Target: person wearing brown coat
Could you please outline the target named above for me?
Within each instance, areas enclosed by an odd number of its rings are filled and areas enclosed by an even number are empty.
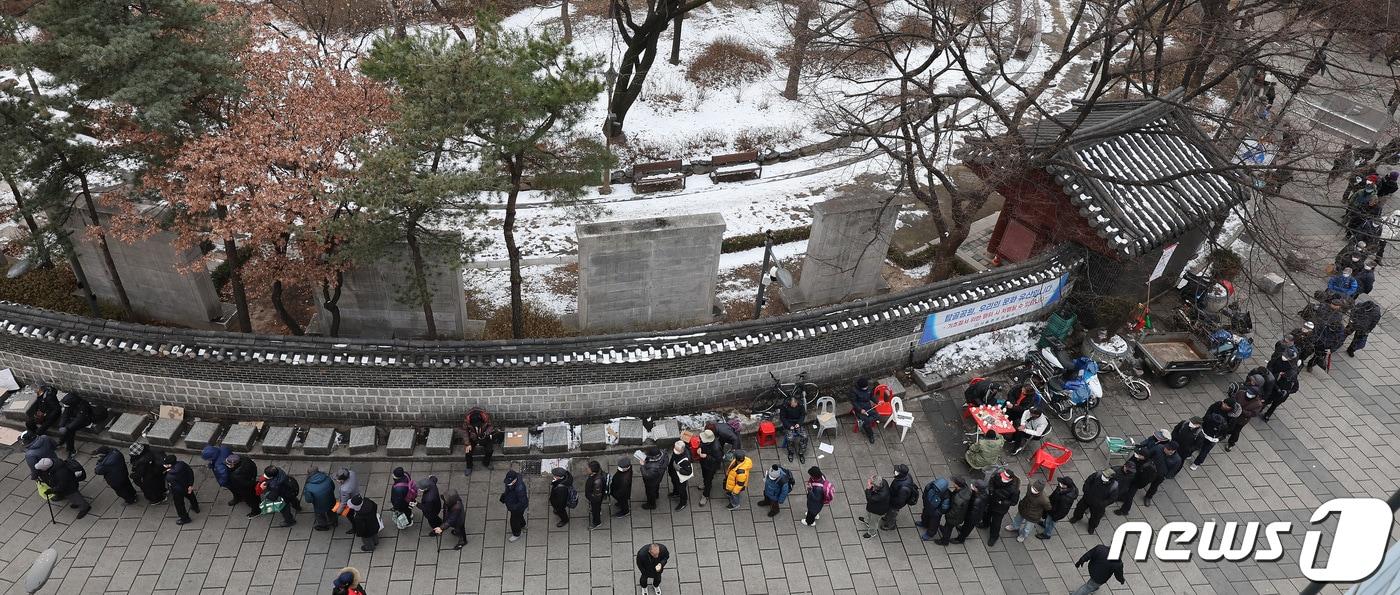
[[[1017,513],[1013,516],[1011,524],[1005,527],[1006,530],[1017,534],[1017,542],[1024,542],[1031,532],[1033,527],[1039,525],[1044,529],[1044,520],[1051,510],[1052,506],[1043,481],[1037,480],[1030,485],[1026,494],[1022,497],[1017,506]]]
[[[1225,450],[1229,452],[1238,441],[1242,431],[1254,417],[1260,415],[1264,408],[1264,400],[1254,388],[1247,388],[1237,392],[1236,400],[1242,409],[1240,417],[1232,419]]]

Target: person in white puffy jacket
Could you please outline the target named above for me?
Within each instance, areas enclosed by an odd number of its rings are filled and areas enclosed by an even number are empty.
[[[1029,439],[1043,437],[1049,430],[1049,421],[1038,408],[1033,407],[1028,409],[1022,414],[1018,430],[1008,439],[1008,448],[1012,448],[1012,454],[1018,454],[1025,448],[1025,444]]]

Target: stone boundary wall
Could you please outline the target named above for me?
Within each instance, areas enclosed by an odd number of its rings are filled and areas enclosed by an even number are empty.
[[[118,409],[154,410],[164,404],[185,406],[187,417],[288,422],[295,424],[365,422],[388,425],[455,424],[468,407],[481,404],[512,425],[554,420],[587,421],[619,416],[690,412],[744,402],[771,383],[770,371],[786,382],[804,370],[815,383],[846,382],[850,377],[919,362],[953,338],[915,347],[926,314],[1049,280],[1079,267],[1081,252],[1068,248],[1027,262],[880,297],[755,321],[654,333],[636,333],[577,338],[513,341],[407,341],[271,336],[161,328],[66,315],[0,302],[0,367],[9,367],[22,382],[40,381],[94,395]],[[998,325],[1003,327],[1044,313],[1040,312]]]

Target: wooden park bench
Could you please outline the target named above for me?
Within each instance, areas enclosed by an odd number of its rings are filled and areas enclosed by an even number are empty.
[[[714,169],[710,173],[711,180],[716,183],[761,178],[762,167],[758,160],[758,151],[746,151],[731,154],[715,155],[711,156],[711,165]]]
[[[683,189],[685,185],[685,176],[680,159],[667,161],[648,163],[640,163],[633,166],[632,171],[632,185],[634,190],[638,192],[646,192],[671,188]]]

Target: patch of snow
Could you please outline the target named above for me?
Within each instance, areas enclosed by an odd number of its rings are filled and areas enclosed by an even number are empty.
[[[1034,347],[1044,322],[1026,322],[1002,329],[973,336],[949,345],[939,350],[928,360],[923,369],[946,378],[957,376],[971,371],[993,367],[1005,361],[1022,359]]]

